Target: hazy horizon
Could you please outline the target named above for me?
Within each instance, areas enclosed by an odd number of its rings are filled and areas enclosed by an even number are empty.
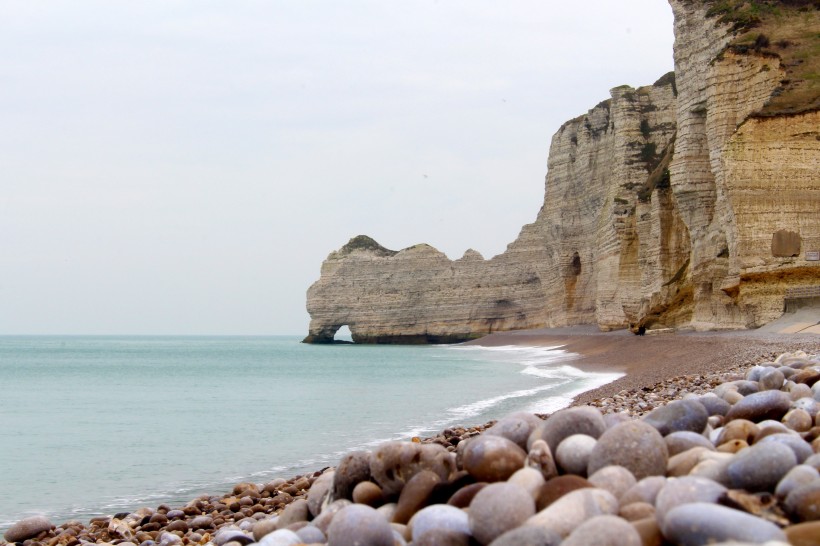
[[[533,0],[508,3],[427,1],[402,4],[250,1],[242,3],[79,0],[71,3],[36,3],[0,0],[0,113],[5,121],[0,131],[0,335],[306,335],[305,290],[318,279],[322,260],[352,237],[363,233],[394,250],[425,242],[457,259],[470,247],[488,258],[502,251],[535,216],[542,202],[549,140],[563,122],[587,112],[619,85],[647,86],[672,69],[672,12],[665,0],[597,1],[554,7]]]

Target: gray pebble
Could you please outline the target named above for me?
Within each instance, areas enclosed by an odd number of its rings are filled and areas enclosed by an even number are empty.
[[[791,433],[776,433],[763,438],[755,445],[766,445],[772,443],[779,443],[787,446],[792,450],[796,457],[798,463],[802,463],[809,457],[813,455],[813,451],[811,445],[804,440],[798,435]]]
[[[727,471],[731,486],[753,492],[773,490],[776,485],[797,463],[797,459],[792,450],[786,445],[774,442],[756,444],[737,453],[727,467]]]
[[[714,445],[706,437],[701,434],[689,431],[677,431],[665,436],[664,440],[667,446],[669,457],[676,455],[694,447],[704,447],[710,450],[715,450]]]
[[[327,536],[329,546],[357,546],[366,544],[373,546],[393,546],[394,541],[392,529],[386,519],[373,508],[363,505],[353,504],[341,509],[333,518],[328,529]]]
[[[676,507],[695,502],[702,502],[711,503],[715,502],[727,491],[725,487],[711,480],[700,477],[687,476],[680,478],[668,479],[662,489],[658,492],[655,504],[657,519],[662,528],[667,514]]]
[[[774,390],[770,390],[757,393],[749,394],[735,404],[733,406],[726,415],[727,421],[738,419],[746,419],[752,421],[758,421],[766,419],[773,419],[780,420],[787,412],[790,408],[791,404],[791,400],[787,393]]]
[[[579,406],[558,411],[552,415],[538,428],[533,433],[528,444],[530,447],[535,440],[540,439],[546,441],[553,453],[561,442],[566,438],[575,434],[583,434],[597,439],[606,429],[606,425],[600,411],[596,408],[588,406]]]
[[[616,499],[620,499],[629,489],[636,485],[636,479],[627,469],[621,466],[614,465],[610,465],[599,470],[589,477],[588,481],[596,487],[609,491]]]
[[[642,541],[640,536],[633,526],[623,519],[612,515],[601,515],[593,518],[585,522],[577,528],[562,542],[562,546],[642,546]]]
[[[611,465],[617,465],[625,467],[639,480],[650,475],[665,475],[668,458],[668,453],[663,438],[654,427],[641,421],[633,421],[620,424],[608,430],[600,436],[591,454],[587,470],[589,476],[601,468]]]
[[[280,529],[264,536],[258,544],[261,546],[292,546],[303,542],[297,533],[286,529]]]
[[[50,530],[52,526],[51,522],[45,516],[32,516],[19,521],[11,526],[4,534],[5,539],[10,543],[15,542],[21,542],[34,537],[44,531]]]
[[[664,406],[656,408],[643,418],[643,421],[653,426],[664,436],[673,432],[682,431],[688,431],[700,433],[705,429],[709,415],[706,409],[702,404],[695,400],[688,399],[673,401]]]
[[[535,514],[535,503],[531,494],[521,486],[511,483],[493,483],[484,488],[476,494],[469,506],[469,526],[472,535],[482,544],[488,544],[504,533],[518,526]]]
[[[436,504],[425,508],[416,513],[408,524],[414,541],[429,531],[437,529],[450,531],[463,534],[469,536],[470,532],[468,516],[465,511],[450,505]]]
[[[636,502],[644,502],[655,506],[656,499],[659,492],[666,483],[667,478],[662,476],[650,476],[639,481],[625,493],[619,500],[621,505],[624,505]]]
[[[365,451],[355,451],[345,455],[336,467],[331,492],[331,498],[334,500],[343,498],[348,500],[352,499],[353,490],[357,484],[370,479],[370,453]]]
[[[540,527],[522,526],[507,532],[495,539],[489,546],[557,546],[562,542],[562,537],[556,533]]]
[[[794,467],[779,481],[775,489],[775,494],[779,497],[784,498],[793,490],[807,483],[820,478],[820,472],[813,467],[802,464]]]
[[[710,503],[697,502],[678,506],[668,513],[661,528],[666,539],[681,546],[700,546],[706,544],[727,541],[748,541],[756,544],[768,541],[786,541],[786,536],[775,524],[741,511]]]
[[[585,476],[590,456],[597,442],[596,438],[583,434],[574,434],[562,440],[555,451],[555,459],[559,467],[567,473]]]

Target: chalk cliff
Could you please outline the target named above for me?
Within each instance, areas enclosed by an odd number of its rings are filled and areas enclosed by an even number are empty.
[[[608,100],[563,125],[551,140],[543,205],[534,223],[525,226],[503,254],[487,260],[471,249],[455,261],[426,244],[398,251],[387,250],[367,236],[358,236],[324,261],[320,279],[308,289],[307,307],[312,319],[307,342],[330,342],[341,325],[349,325],[355,342],[387,343],[452,342],[477,337],[493,331],[593,323],[605,330],[645,325],[716,329],[752,328],[779,317],[786,287],[820,282],[820,262],[806,260],[807,253],[820,247],[820,96],[800,59],[803,52],[817,47],[818,10],[814,4],[797,0],[763,3],[772,12],[747,12],[747,3],[727,1],[669,0],[675,16],[675,70],[650,86],[635,89],[625,86],[612,89]]]

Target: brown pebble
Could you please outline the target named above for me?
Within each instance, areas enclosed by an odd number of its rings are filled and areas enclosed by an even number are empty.
[[[423,470],[411,478],[405,485],[400,494],[392,520],[392,523],[407,524],[412,516],[420,509],[425,506],[434,489],[441,481],[438,475],[428,470]]]
[[[580,476],[572,475],[563,475],[552,479],[546,482],[536,500],[536,507],[539,512],[560,498],[569,493],[578,489],[585,488],[593,488],[594,486],[588,481]]]
[[[783,529],[788,539],[789,543],[795,546],[820,546],[820,521],[813,521],[789,526]]]
[[[661,546],[665,543],[663,537],[655,517],[650,517],[631,522],[632,526],[636,529],[641,539],[643,546]]]
[[[628,521],[632,522],[651,517],[654,517],[655,513],[655,509],[653,505],[645,502],[634,502],[620,507],[619,516]]]
[[[371,481],[361,481],[353,488],[352,497],[354,503],[369,505],[369,506],[376,507],[384,503],[384,494],[380,487]]]
[[[736,419],[726,424],[721,432],[716,444],[719,445],[732,440],[742,440],[747,442],[752,442],[759,431],[759,427],[754,423],[745,419]]]
[[[460,508],[464,508],[468,507],[473,498],[487,483],[485,482],[480,482],[467,485],[459,489],[448,499],[447,504]]]

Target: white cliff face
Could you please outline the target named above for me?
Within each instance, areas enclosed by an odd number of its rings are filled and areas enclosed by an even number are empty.
[[[647,325],[716,329],[756,327],[777,317],[782,310],[784,289],[795,284],[820,284],[820,263],[805,260],[805,250],[820,250],[820,113],[816,111],[773,117],[756,117],[784,77],[776,56],[732,51],[730,28],[707,16],[706,4],[692,0],[669,0],[675,15],[675,76],[667,75],[653,85],[635,89],[624,86],[612,90],[610,99],[567,123],[552,137],[544,202],[535,222],[525,226],[506,252],[488,261],[472,250],[455,261],[429,246],[419,245],[398,252],[386,250],[367,237],[357,237],[323,262],[321,278],[308,290],[307,306],[312,319],[307,341],[327,342],[341,325],[349,325],[355,342],[453,342],[501,330],[594,323],[604,330]]]

